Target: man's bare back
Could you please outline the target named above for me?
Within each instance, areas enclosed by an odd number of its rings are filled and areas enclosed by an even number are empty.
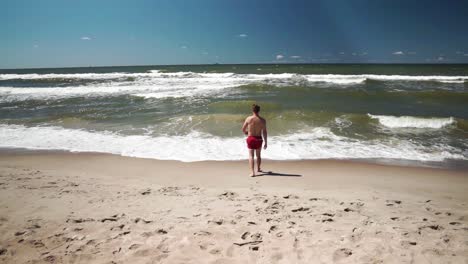
[[[266,127],[266,121],[265,119],[261,117],[256,115],[253,115],[246,118],[245,123],[247,123],[247,135],[250,136],[262,136],[262,132]]]

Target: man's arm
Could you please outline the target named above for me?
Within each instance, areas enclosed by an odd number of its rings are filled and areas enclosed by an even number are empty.
[[[263,135],[263,139],[265,144],[264,145],[264,149],[267,149],[267,132],[266,119],[264,122],[264,127],[262,131]]]
[[[242,129],[243,133],[247,135],[248,134],[247,130],[248,124],[248,118],[247,118],[244,123],[242,127]]]

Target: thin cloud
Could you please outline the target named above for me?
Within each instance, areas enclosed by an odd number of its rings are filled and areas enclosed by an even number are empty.
[[[394,55],[404,55],[404,52],[402,51],[397,51],[395,52],[391,53]]]
[[[409,52],[406,54],[411,55],[416,55],[416,52]]]
[[[38,48],[40,46],[38,44],[34,44],[33,46],[34,48]]]
[[[443,61],[446,59],[444,57],[440,56],[437,58],[437,61]]]
[[[284,55],[280,54],[279,54],[277,55],[276,56],[276,60],[280,60],[284,58]]]
[[[238,37],[243,38],[249,37],[248,36],[248,35],[244,33],[240,34],[239,33]]]
[[[462,55],[464,56],[468,56],[468,53],[464,54]]]
[[[84,36],[79,39],[83,40],[88,41],[92,39],[93,38],[86,36]]]
[[[184,45],[179,48],[183,49],[187,49],[187,46]]]
[[[338,54],[342,55],[345,55],[345,52],[341,52]]]
[[[301,58],[301,56],[295,55],[289,57],[292,59],[297,59]]]

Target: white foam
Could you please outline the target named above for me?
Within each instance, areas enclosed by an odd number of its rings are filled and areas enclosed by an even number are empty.
[[[456,121],[453,117],[445,118],[424,118],[409,116],[402,116],[398,117],[396,116],[374,115],[368,114],[369,117],[376,119],[384,126],[391,128],[426,128],[439,129],[456,123]]]
[[[304,75],[291,73],[269,74],[206,73],[182,72],[163,72],[156,70],[143,73],[91,73],[69,74],[0,74],[0,80],[17,79],[27,79],[31,80],[60,78],[67,79],[79,79],[102,80],[98,83],[90,83],[80,86],[56,87],[46,87],[42,88],[32,87],[0,87],[0,101],[18,101],[32,99],[48,99],[65,98],[81,96],[103,96],[129,94],[146,98],[182,97],[215,92],[224,89],[251,84],[264,83],[272,85],[283,86],[312,83],[327,83],[346,86],[362,83],[369,79],[389,81],[397,80],[412,81],[434,81],[456,83],[467,81],[468,76],[416,76],[394,75],[365,75],[316,74]]]
[[[356,84],[363,83],[365,82],[367,78],[363,76],[359,75],[340,75],[328,74],[326,75],[306,75],[306,79],[310,82],[321,82],[339,84]]]
[[[19,125],[0,125],[0,147],[73,151],[78,152],[99,152],[117,154],[125,156],[160,159],[165,160],[197,161],[208,160],[237,160],[248,158],[244,138],[222,138],[196,132],[183,136],[167,136],[153,137],[146,135],[127,136],[109,132],[94,132],[56,127],[27,127]],[[335,135],[327,128],[319,127],[309,131],[278,137],[270,137],[268,150],[264,152],[264,157],[277,160],[306,159],[318,159],[335,158],[339,159],[354,158],[382,158],[430,161],[441,161],[445,159],[468,159],[468,154],[448,146],[439,145],[428,147],[417,145],[411,142],[394,139],[386,141],[357,141]]]
[[[442,80],[439,82],[446,83],[459,83],[457,84],[461,83],[464,83],[466,79],[462,80],[464,79],[460,80]]]
[[[151,70],[144,73],[128,73],[124,72],[102,73],[87,73],[65,74],[57,74],[53,73],[47,74],[0,74],[0,80],[19,79],[52,79],[56,78],[71,79],[111,79],[135,77],[135,78],[142,77],[171,78],[169,77],[184,78],[195,78],[199,77],[206,78],[218,78],[233,77],[243,79],[287,79],[296,76],[300,76],[313,82],[360,82],[366,79],[392,81],[396,80],[413,81],[434,81],[460,83],[468,80],[468,76],[418,75],[388,75],[366,74],[353,75],[351,74],[314,74],[304,75],[292,73],[266,74],[248,74],[224,73],[206,73],[184,72],[162,72],[159,70]]]

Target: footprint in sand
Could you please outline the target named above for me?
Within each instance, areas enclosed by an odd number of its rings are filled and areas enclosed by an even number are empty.
[[[290,194],[287,195],[282,197],[285,199],[299,199],[299,196]]]
[[[347,248],[342,248],[337,250],[336,250],[333,255],[333,259],[334,261],[338,261],[348,257],[352,255],[353,254],[351,250]]]
[[[66,222],[69,223],[67,222],[78,223],[91,222],[96,221],[92,218],[88,218],[86,219],[80,218],[76,219],[67,219]]]
[[[301,207],[293,209],[290,211],[295,212],[300,212],[307,211],[311,208],[304,207]]]
[[[209,253],[215,255],[217,255],[221,253],[221,249],[217,248],[210,250]]]
[[[227,191],[223,193],[218,196],[219,198],[224,199],[232,200],[237,197],[239,196],[235,193],[230,191]]]
[[[386,200],[387,203],[401,204],[402,202],[399,200]]]
[[[14,235],[16,236],[20,236],[25,234],[27,232],[25,231],[17,231],[17,233],[16,231]]]
[[[126,226],[124,224],[120,224],[122,225],[112,227],[110,228],[111,232],[113,230],[117,230],[117,229],[121,230]]]
[[[139,217],[135,219],[134,222],[137,223],[142,222],[146,224],[148,224],[154,221],[149,220],[146,220],[142,218]]]
[[[249,249],[253,251],[258,251],[259,250],[259,246],[250,246]]]
[[[45,247],[44,243],[40,240],[32,240],[29,242],[33,247],[38,248]]]
[[[440,238],[446,243],[448,243],[450,241],[450,237],[447,235],[445,235]]]
[[[261,233],[255,233],[250,236],[252,239],[257,241],[262,240],[263,237]]]
[[[194,235],[197,236],[209,236],[213,234],[207,231],[197,231],[199,232],[195,232]]]
[[[266,207],[264,211],[267,213],[278,213],[285,207],[280,202],[276,201]]]
[[[421,231],[425,229],[428,229],[438,231],[445,229],[442,226],[438,225],[428,225],[426,226],[422,226],[418,228],[418,233],[421,234]]]
[[[268,232],[270,233],[275,231],[279,229],[278,228],[276,225],[272,225],[274,226],[271,226]]]
[[[168,186],[170,187],[165,187],[158,189],[158,192],[164,195],[171,196],[183,196],[179,191],[182,189],[179,187]]]
[[[34,229],[38,229],[42,227],[41,226],[37,224],[34,224],[30,226],[26,228],[32,230]]]
[[[43,259],[45,262],[53,263],[57,263],[57,257],[53,256],[54,255],[50,255],[46,257]]]
[[[161,234],[166,234],[169,232],[163,229],[158,229],[156,232],[156,233]]]
[[[208,223],[209,224],[222,225],[224,221],[221,219],[217,220],[209,220]]]
[[[129,250],[134,250],[139,248],[140,246],[141,248],[141,244],[132,244],[129,248]]]
[[[147,195],[151,193],[151,189],[148,189],[142,192],[141,191],[141,195]]]

